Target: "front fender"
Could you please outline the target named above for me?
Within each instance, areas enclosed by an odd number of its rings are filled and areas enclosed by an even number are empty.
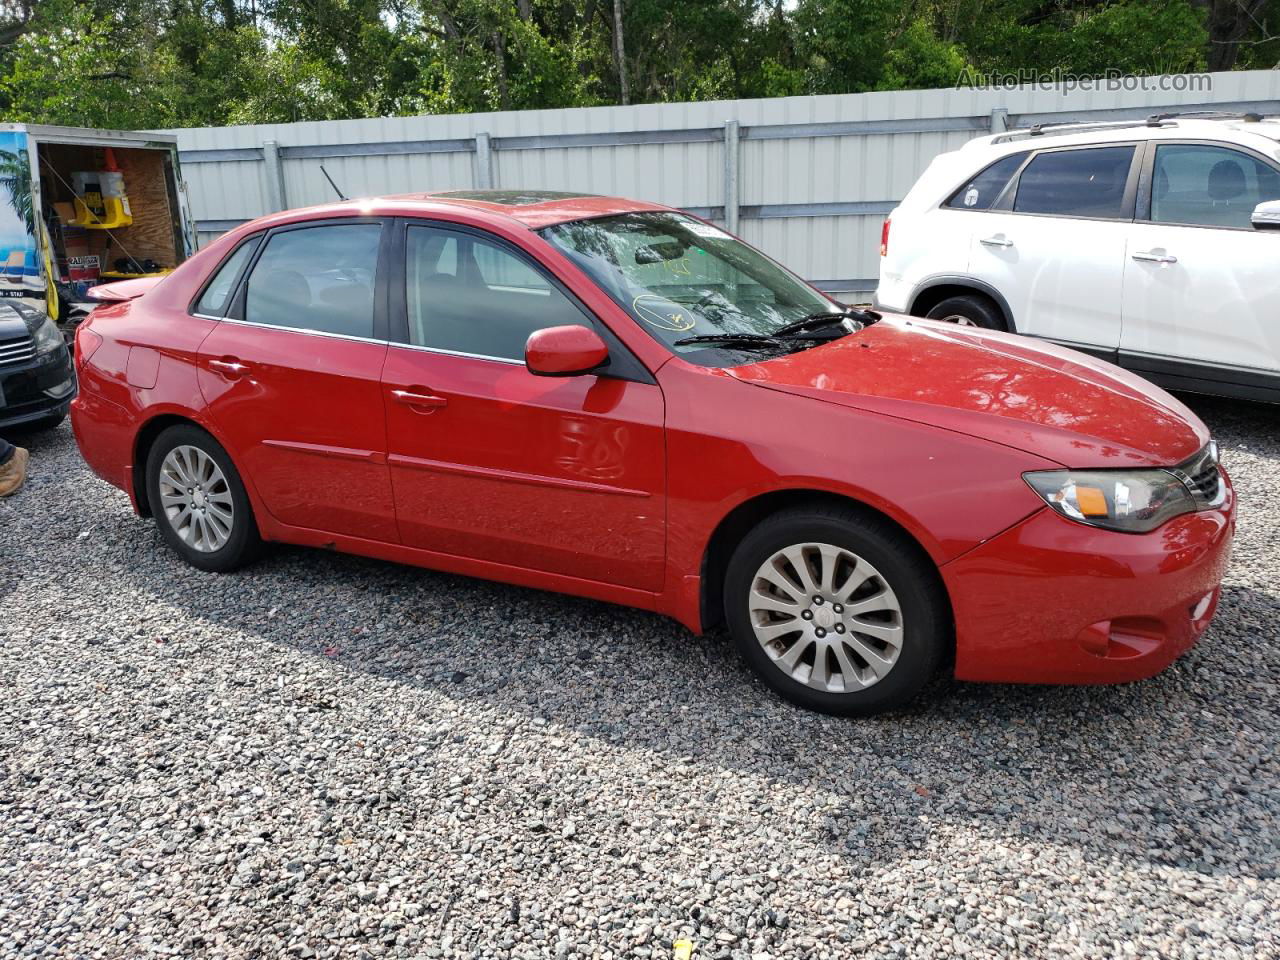
[[[668,583],[673,585],[672,612],[685,623],[699,622],[700,578],[689,574],[700,569],[718,527],[734,510],[753,499],[783,491],[810,491],[847,498],[883,513],[910,534],[938,567],[1017,523],[1044,505],[1021,479],[1023,471],[1055,468],[1055,463],[1010,447],[936,427],[756,386],[710,370],[668,363],[660,377],[667,402],[668,484]]]

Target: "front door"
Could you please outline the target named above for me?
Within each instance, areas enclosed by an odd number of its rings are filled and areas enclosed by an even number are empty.
[[[1121,302],[1126,240],[1131,227],[1136,170],[1131,179],[1135,149],[1134,144],[1044,151],[1033,157],[1010,188],[999,209],[974,219],[978,225],[971,242],[969,273],[1000,291],[1009,304],[1018,331],[1113,358],[1121,337]]]
[[[1280,232],[1253,230],[1250,215],[1259,202],[1280,200],[1280,174],[1274,166],[1243,151],[1209,144],[1161,144],[1154,147],[1148,216],[1134,225],[1129,241],[1124,293],[1123,363],[1136,369],[1205,378],[1248,381],[1250,371],[1280,372],[1280,326],[1275,308],[1280,301]]]
[[[564,378],[535,376],[523,364],[524,343],[534,330],[566,324],[601,325],[527,255],[489,235],[418,223],[405,226],[402,316],[405,344],[390,346],[383,378],[390,465],[402,542],[437,552],[650,591],[661,590],[665,555],[665,483],[664,404],[660,389],[630,357],[617,352],[605,372]]]
[[[200,347],[199,382],[211,417],[238,454],[242,471],[274,518],[289,525],[387,542],[397,539],[389,472],[385,462],[386,436],[380,380],[387,349],[376,283],[382,225],[379,221],[292,225],[269,234],[226,310],[197,303],[197,312],[225,314]],[[225,296],[219,271],[202,298]],[[232,254],[223,270],[232,268],[237,257],[251,258],[256,251],[246,245]]]

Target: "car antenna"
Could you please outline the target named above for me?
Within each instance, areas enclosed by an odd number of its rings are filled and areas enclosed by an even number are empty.
[[[320,166],[320,170],[334,190],[337,194],[340,200],[346,201],[350,198],[344,195],[333,179],[328,173],[322,163]]]

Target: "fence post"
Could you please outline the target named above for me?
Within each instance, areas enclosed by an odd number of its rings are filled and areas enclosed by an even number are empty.
[[[730,233],[737,233],[739,218],[739,120],[728,120],[724,126],[724,217],[726,228]]]
[[[476,188],[485,190],[494,188],[494,178],[492,150],[490,133],[485,132],[475,134],[474,171],[474,177]]]
[[[993,134],[998,134],[1006,132],[1009,128],[1008,116],[1009,112],[1007,108],[995,108],[991,111],[990,124],[990,132]]]
[[[265,164],[266,188],[266,195],[269,212],[278,212],[287,208],[287,201],[278,141],[266,139],[263,143],[263,157]]]

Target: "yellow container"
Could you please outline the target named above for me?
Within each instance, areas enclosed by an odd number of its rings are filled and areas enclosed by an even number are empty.
[[[79,196],[74,197],[75,218],[70,225],[90,229],[111,229],[132,225],[132,216],[127,196],[102,196],[93,192],[87,192],[83,197]]]

